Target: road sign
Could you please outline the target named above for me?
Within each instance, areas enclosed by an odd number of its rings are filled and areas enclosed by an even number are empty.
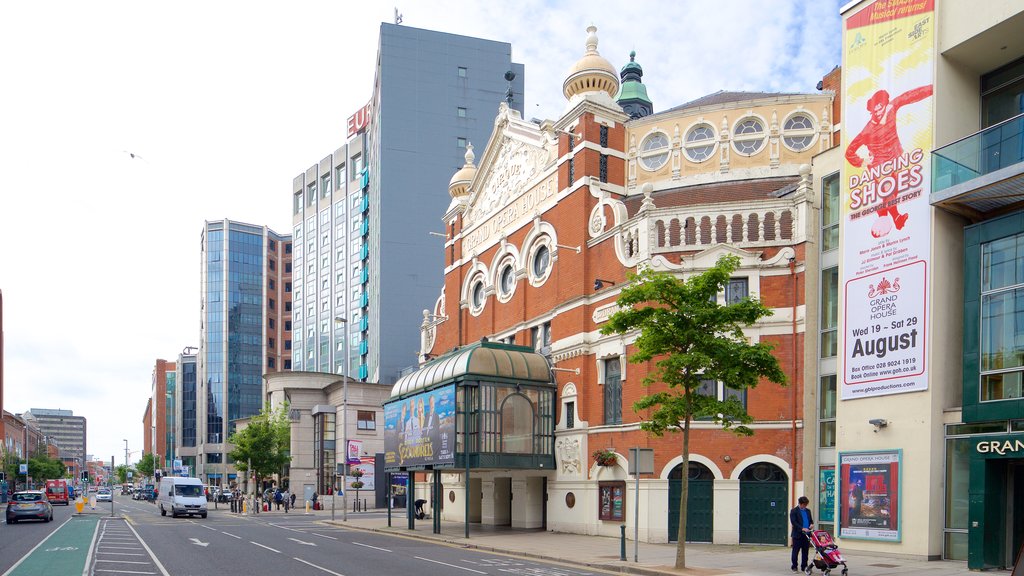
[[[19,464],[19,474],[28,474],[28,464]]]

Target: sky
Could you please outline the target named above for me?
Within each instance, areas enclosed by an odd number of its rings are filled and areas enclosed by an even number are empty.
[[[840,61],[840,2],[833,0],[690,0],[461,2],[417,0],[392,4],[331,1],[83,2],[77,1],[5,2],[0,9],[0,195],[0,286],[3,297],[4,363],[3,409],[16,414],[32,408],[68,409],[88,419],[87,451],[96,458],[122,463],[127,439],[133,463],[141,457],[144,413],[156,358],[174,360],[185,347],[199,345],[200,237],[204,221],[228,218],[290,232],[292,179],[344,143],[346,119],[371,98],[380,23],[402,15],[402,25],[510,42],[513,61],[525,64],[526,118],[557,119],[567,105],[560,90],[567,71],[584,53],[587,25],[598,27],[599,52],[619,69],[634,49],[656,112],[719,90],[814,92],[817,82]],[[450,200],[442,182],[435,216],[439,222]]]

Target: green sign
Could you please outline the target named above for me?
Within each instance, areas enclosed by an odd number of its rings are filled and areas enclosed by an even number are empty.
[[[835,469],[832,465],[828,467],[823,467],[819,469],[819,500],[818,513],[819,521],[823,523],[830,523],[834,522],[835,499]]]

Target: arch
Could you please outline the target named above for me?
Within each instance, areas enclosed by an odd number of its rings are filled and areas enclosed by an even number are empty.
[[[716,217],[715,228],[715,242],[721,244],[728,243],[728,228],[726,216],[720,215]]]
[[[536,430],[536,415],[534,407],[528,397],[520,393],[508,394],[499,407],[501,438],[501,451],[505,453],[532,454],[535,450],[534,442]],[[511,431],[506,430],[507,423],[511,425]],[[512,435],[511,442],[506,434]]]
[[[539,215],[534,218],[533,225],[527,234],[520,249],[520,255],[527,255],[523,261],[526,276],[531,286],[538,287],[544,284],[549,277],[558,259],[557,234],[554,226],[542,220]],[[539,247],[545,247],[549,250],[550,262],[543,277],[535,277],[532,270],[534,257]]]
[[[736,243],[743,243],[743,217],[739,214],[734,214],[731,221],[730,232],[731,242]]]
[[[489,281],[499,302],[508,302],[514,294],[519,281],[523,275],[523,268],[519,250],[517,247],[502,240],[501,244],[491,262]],[[502,292],[502,273],[508,265],[512,267],[513,279],[511,289],[507,294]]]
[[[480,314],[486,305],[486,299],[489,294],[493,292],[493,284],[490,283],[490,275],[486,266],[475,257],[464,279],[460,299],[467,309],[475,316]],[[483,294],[484,300],[482,304],[479,308],[474,308],[472,300],[473,287],[477,282],[482,282],[484,291]]]
[[[793,237],[793,215],[791,210],[784,210],[779,220],[780,232],[780,238],[786,240],[791,240]]]
[[[757,454],[746,458],[737,464],[730,475],[730,479],[738,480],[741,473],[747,468],[755,464],[762,462],[770,463],[779,467],[787,476],[787,481],[792,480],[792,470],[788,462],[776,456],[768,454]]]
[[[690,461],[701,464],[709,469],[717,480],[721,480],[725,478],[721,470],[713,460],[705,456],[697,454],[690,454]],[[678,466],[682,465],[682,456],[680,455],[670,460],[663,468],[659,476],[662,479],[668,479],[672,471]]]
[[[759,235],[759,215],[756,213],[750,213],[747,218],[747,236],[746,241],[751,242],[756,242],[760,240]]]
[[[776,216],[774,212],[769,211],[764,216],[764,241],[773,241],[777,239],[776,228]]]
[[[657,247],[666,247],[666,228],[665,224],[663,220],[657,220],[655,223],[656,232],[657,236]]]

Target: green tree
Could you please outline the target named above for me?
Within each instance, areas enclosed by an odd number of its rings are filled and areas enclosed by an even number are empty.
[[[152,477],[156,467],[156,460],[154,454],[148,452],[143,454],[139,462],[136,464],[135,469],[144,478]]]
[[[2,463],[0,463],[0,468],[6,475],[9,486],[14,486],[19,482],[24,481],[24,477],[19,474],[19,464],[24,462],[13,452],[4,450],[2,457]]]
[[[122,484],[128,483],[128,480],[127,476],[129,471],[132,471],[134,476],[135,471],[131,468],[126,465],[118,465],[115,469],[115,474],[117,479],[117,483]]]
[[[258,487],[264,477],[279,473],[290,460],[290,422],[287,416],[288,407],[286,402],[274,410],[268,405],[257,415],[251,417],[247,426],[231,435],[228,440],[235,448],[229,454],[239,471],[247,474],[251,471],[255,477]]]
[[[733,396],[721,402],[716,396],[699,393],[703,382],[719,382],[732,389],[753,389],[762,378],[784,386],[787,380],[767,343],[750,343],[742,329],[773,313],[753,297],[722,306],[716,300],[740,262],[736,256],[726,255],[707,271],[683,280],[671,274],[646,270],[630,277],[630,284],[623,289],[617,301],[619,309],[601,330],[603,334],[640,332],[635,342],[636,353],[629,358],[630,362],[639,363],[656,360],[654,368],[643,382],[646,387],[660,381],[668,387],[638,399],[633,406],[635,412],[647,411],[647,418],[640,427],[655,437],[682,430],[682,488],[675,568],[685,568],[686,517],[687,507],[690,428],[694,419],[708,419],[741,436],[749,436],[754,432],[747,426],[752,420],[742,403]]]
[[[64,464],[60,461],[50,457],[44,453],[38,453],[34,456],[30,457],[28,471],[34,482],[39,482],[45,480],[63,478],[66,472]]]

